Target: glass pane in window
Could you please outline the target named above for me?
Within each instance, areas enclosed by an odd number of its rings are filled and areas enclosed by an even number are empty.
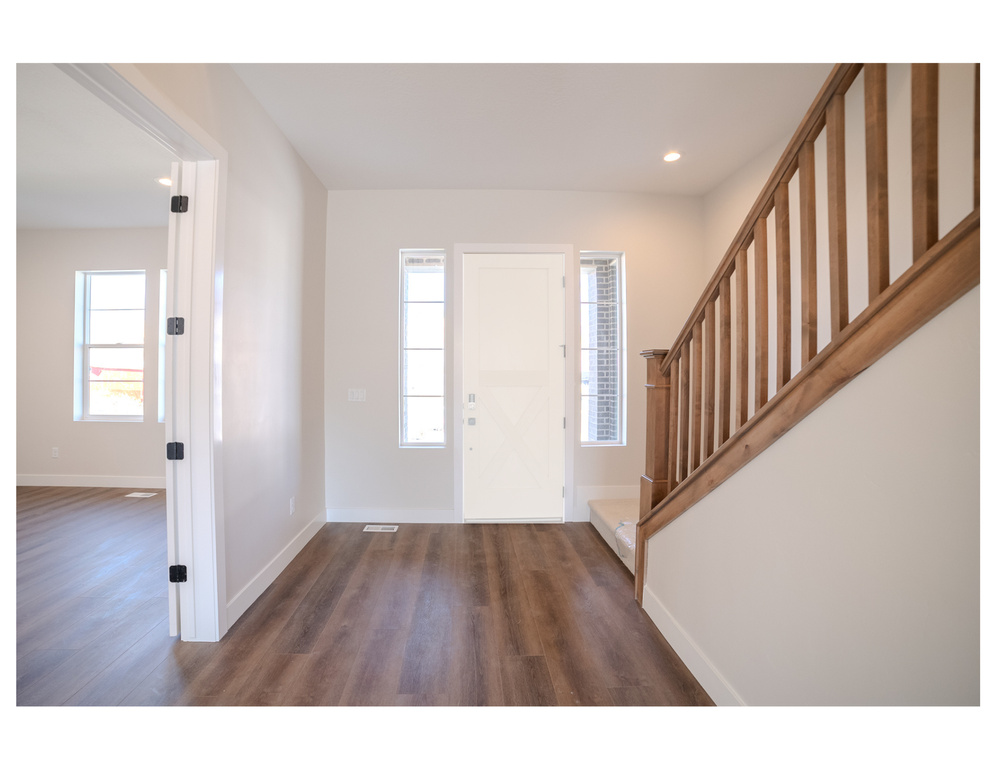
[[[100,274],[96,273],[90,275],[90,300],[89,305],[91,309],[143,309],[145,305],[145,277],[143,272],[125,274],[117,273]]]
[[[92,310],[89,315],[89,344],[144,344],[144,310]]]
[[[105,381],[112,380],[122,380],[141,381],[143,377],[143,349],[127,348],[123,349],[105,348],[90,348],[89,353],[89,379]]]
[[[440,350],[416,351],[404,351],[404,395],[430,395],[439,396],[444,394],[444,352]]]
[[[434,268],[427,270],[409,268],[405,270],[405,282],[404,301],[427,302],[444,302],[444,271],[440,268]]]
[[[596,279],[596,274],[593,265],[581,264],[580,271],[580,302],[597,302]]]
[[[404,397],[403,428],[403,441],[409,443],[444,443],[444,399],[440,397]]]
[[[610,396],[583,396],[581,400],[581,442],[608,441],[615,441],[619,439],[620,431],[620,423],[619,398]]]
[[[439,349],[444,347],[444,304],[404,304],[404,324],[405,336],[403,344],[405,348],[432,348]]]
[[[143,384],[139,382],[109,382],[91,381],[89,385],[89,414],[96,416],[143,416]]]
[[[580,325],[581,339],[580,344],[581,348],[589,348],[594,345],[592,339],[596,338],[597,319],[598,313],[596,304],[580,304]]]

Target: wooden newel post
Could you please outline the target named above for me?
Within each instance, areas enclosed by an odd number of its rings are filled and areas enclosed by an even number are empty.
[[[640,353],[647,361],[646,459],[645,474],[641,477],[639,519],[643,520],[668,493],[670,484],[669,471],[670,371],[663,372],[662,364],[669,350],[645,350]],[[645,574],[645,553],[646,541],[640,529],[636,536],[636,567],[635,574],[636,598],[640,606],[642,602]]]
[[[668,370],[663,374],[662,363],[669,350],[654,350],[643,350],[641,354],[647,361],[647,380],[646,387],[647,401],[646,424],[646,457],[645,474],[641,477],[639,518],[644,518],[668,493],[670,480],[668,476],[669,458],[670,374]]]

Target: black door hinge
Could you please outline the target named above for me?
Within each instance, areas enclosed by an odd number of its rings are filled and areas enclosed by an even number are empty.
[[[170,210],[174,213],[184,213],[188,211],[189,198],[186,196],[177,195],[171,197],[171,203]]]
[[[169,581],[172,583],[181,583],[187,581],[187,567],[184,565],[171,565],[169,568]]]
[[[166,452],[167,460],[182,460],[184,457],[184,444],[180,442],[169,442],[166,447]]]
[[[167,335],[183,335],[184,333],[185,320],[181,317],[169,317],[167,321],[166,331]]]

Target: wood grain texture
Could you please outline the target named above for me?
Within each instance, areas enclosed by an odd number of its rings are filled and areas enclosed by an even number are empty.
[[[743,248],[738,253],[735,264],[736,296],[736,391],[735,423],[737,429],[748,419],[749,397],[749,319],[748,268],[747,250]]]
[[[703,370],[704,388],[703,414],[704,422],[704,458],[708,458],[715,450],[715,426],[716,410],[715,405],[716,383],[716,310],[714,301],[710,301],[706,304],[705,312],[704,366]]]
[[[759,218],[754,228],[754,239],[753,243],[755,283],[754,293],[755,307],[754,357],[755,361],[754,411],[758,411],[767,402],[769,395],[769,343],[768,332],[769,322],[767,218]]]
[[[817,257],[816,234],[815,176],[814,141],[807,141],[802,145],[799,155],[799,170],[800,280],[801,320],[800,332],[801,350],[801,365],[805,364],[817,354]]]
[[[980,206],[981,188],[981,134],[980,65],[978,62],[975,66],[974,93],[974,170],[973,174],[974,188],[974,208],[978,210]]]
[[[397,533],[363,533],[361,524],[326,524],[218,643],[184,643],[168,636],[164,496],[140,500],[122,498],[130,489],[19,488],[17,513],[18,601],[17,705],[184,706],[401,706],[708,705],[712,703],[635,601],[632,576],[590,524],[540,525],[401,525]]]
[[[692,360],[693,360],[690,427],[690,471],[692,472],[699,466],[701,459],[702,409],[703,343],[703,321],[699,321],[695,327],[692,339]]]
[[[719,283],[718,328],[718,345],[719,351],[718,374],[718,410],[717,414],[718,424],[718,431],[717,442],[719,446],[727,440],[730,434],[731,401],[731,297],[730,278],[727,274]]]
[[[776,388],[778,392],[791,378],[791,279],[789,199],[788,182],[784,181],[778,185],[775,195],[775,238],[776,284],[777,351],[776,362]]]
[[[830,322],[832,339],[836,337],[848,323],[848,273],[845,156],[845,95],[839,94],[830,100],[826,113],[827,174],[830,302]]]
[[[913,259],[921,258],[938,239],[938,64],[911,64],[911,104],[912,241]]]
[[[868,277],[869,299],[873,299],[886,288],[890,281],[889,246],[889,208],[887,140],[887,64],[866,64],[864,68],[864,92],[866,131],[867,226],[868,246]]]
[[[647,539],[678,517],[754,458],[847,383],[939,313],[980,283],[980,213],[974,211],[893,283],[833,341],[820,351],[816,358],[771,399],[745,426],[700,467],[692,481],[682,484],[638,524],[638,536]]]
[[[679,459],[678,480],[683,481],[689,474],[689,438],[691,407],[690,402],[691,356],[691,345],[689,339],[680,353],[679,432]]]
[[[640,481],[640,511],[646,513],[665,496],[668,489],[668,472],[669,400],[671,396],[670,373],[662,373],[661,364],[669,350],[642,350],[641,355],[646,359],[647,365],[646,401],[647,405],[646,434],[646,457],[645,472]]]

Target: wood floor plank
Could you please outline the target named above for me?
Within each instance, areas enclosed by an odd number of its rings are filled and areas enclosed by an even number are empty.
[[[557,704],[556,694],[544,656],[512,656],[501,659],[501,670],[504,704],[511,706],[553,706]]]
[[[171,647],[165,659],[149,674],[138,682],[130,693],[119,703],[123,706],[165,706],[183,703],[191,680],[195,679],[220,651],[220,643],[192,643],[176,642]]]
[[[634,599],[631,575],[588,523],[557,525],[401,525],[396,533],[364,533],[362,524],[326,524],[218,643],[184,643],[168,636],[164,569],[165,537],[164,496],[147,500],[123,499],[129,489],[19,489],[17,520],[17,705],[196,706],[520,706],[581,705],[612,706],[705,705],[712,703]]]
[[[577,618],[571,611],[569,598],[564,594],[552,571],[524,571],[523,576],[531,605],[541,632],[544,654],[559,705],[588,705],[603,706],[611,704],[607,681],[602,678],[597,659],[590,654],[584,644]]]
[[[512,526],[494,525],[486,526],[484,541],[489,578],[489,589],[499,655],[512,657],[541,655],[543,651],[541,639],[525,592],[520,569],[512,543],[510,533]]]

